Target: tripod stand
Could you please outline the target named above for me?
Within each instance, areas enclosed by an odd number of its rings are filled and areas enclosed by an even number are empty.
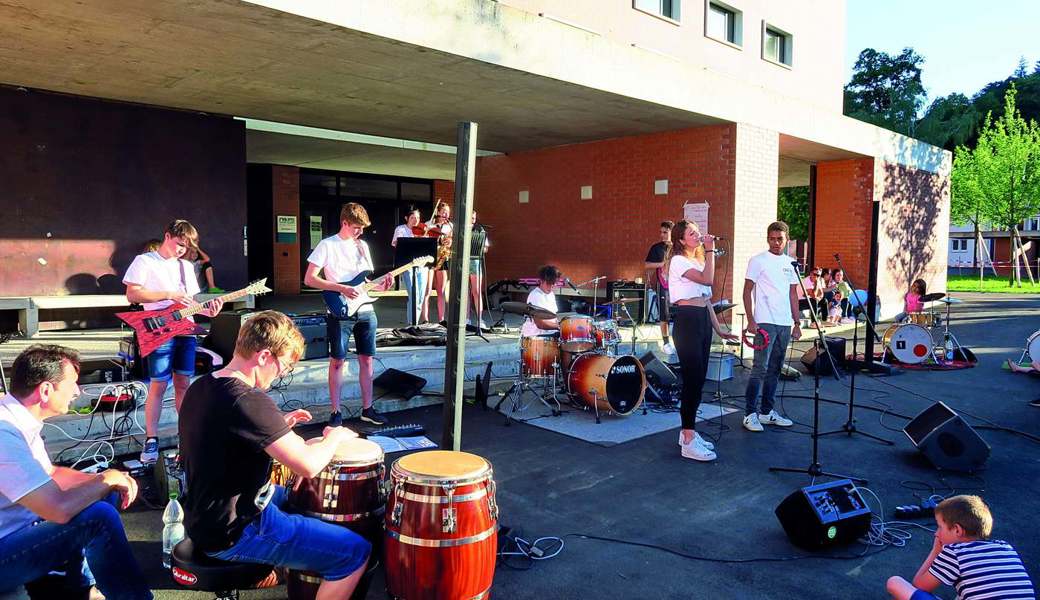
[[[810,301],[809,311],[811,319],[816,328],[817,338],[814,342],[817,351],[814,372],[813,406],[812,447],[812,456],[810,465],[805,469],[785,467],[769,467],[770,472],[780,472],[805,473],[814,479],[821,476],[839,479],[849,479],[855,482],[866,484],[868,480],[824,471],[819,459],[819,436],[820,386],[820,354],[826,355],[836,379],[840,379],[839,372],[833,357],[830,353],[815,308]],[[800,277],[799,284],[805,298],[809,296]],[[797,269],[797,260],[791,264]]]
[[[844,433],[851,437],[855,433],[875,440],[886,445],[894,445],[894,442],[876,435],[858,430],[854,416],[856,387],[855,382],[856,374],[862,364],[858,360],[858,330],[859,318],[853,307],[854,328],[852,360],[849,364],[850,378],[848,408],[848,415],[847,420],[840,429],[820,433],[819,437],[835,434]],[[869,320],[870,318],[864,306],[860,312],[870,325],[869,331],[874,331],[874,335],[877,342],[881,341]],[[844,268],[838,253],[833,256],[844,273]],[[848,286],[852,287],[851,279]]]
[[[520,410],[524,394],[529,392],[536,395],[542,404],[551,409],[553,416],[560,416],[562,407],[556,396],[557,385],[559,378],[559,363],[554,363],[553,368],[553,374],[551,378],[541,377],[531,377],[525,374],[523,361],[521,358],[518,375],[511,387],[497,404],[494,410],[498,411],[504,402],[512,397],[512,404],[504,422],[504,426],[509,426],[514,414]],[[536,392],[534,384],[540,381],[541,393]],[[552,405],[548,402],[551,397]]]

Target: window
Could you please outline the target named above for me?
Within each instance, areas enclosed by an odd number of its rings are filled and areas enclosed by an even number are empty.
[[[952,239],[952,250],[956,252],[967,251],[968,241],[967,239]]]
[[[774,27],[767,25],[763,22],[763,43],[762,58],[768,61],[790,67],[792,64],[792,49],[793,44],[791,35]]]
[[[680,21],[680,10],[681,0],[633,0],[633,8],[645,12],[668,19],[675,21]]]
[[[742,13],[727,5],[713,1],[708,1],[706,5],[705,24],[705,36],[737,46],[742,46]]]

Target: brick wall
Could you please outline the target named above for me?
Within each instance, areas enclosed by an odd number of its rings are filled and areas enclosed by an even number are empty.
[[[277,237],[274,246],[274,293],[279,294],[300,294],[302,280],[300,248],[299,242],[301,234],[299,188],[299,168],[290,166],[272,165],[272,189],[273,211],[272,219],[276,219],[277,215],[295,215],[297,219],[297,240],[292,243],[277,243]]]
[[[871,214],[874,195],[874,158],[863,158],[838,161],[818,162],[817,167],[816,216],[813,238],[816,266],[831,268],[837,267],[833,254],[839,254],[847,272],[857,288],[867,289],[870,252]]]
[[[433,187],[434,207],[438,201],[443,201],[449,204],[454,210],[454,181],[442,180],[433,180]]]
[[[489,280],[534,276],[540,264],[554,263],[576,281],[604,275],[611,279],[644,277],[643,262],[648,249],[658,238],[659,222],[682,219],[682,206],[688,202],[710,202],[709,229],[733,239],[736,125],[722,125],[615,139],[479,158],[477,162],[476,207],[481,221],[493,226],[488,261]],[[654,195],[655,179],[668,179],[668,195]],[[592,199],[580,198],[581,186],[592,186]],[[518,200],[519,191],[528,191],[529,203],[521,204]],[[775,166],[771,196],[775,211]],[[717,288],[717,298],[731,293]],[[725,287],[733,286],[731,273]],[[772,158],[776,161],[775,141]]]

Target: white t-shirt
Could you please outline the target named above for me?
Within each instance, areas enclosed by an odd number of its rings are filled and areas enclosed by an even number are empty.
[[[337,283],[345,283],[351,280],[364,271],[373,271],[374,268],[367,243],[361,240],[345,239],[336,234],[320,241],[308,257],[308,262],[323,270],[323,279]]]
[[[775,255],[767,250],[752,257],[749,261],[746,273],[746,279],[754,282],[754,318],[757,323],[767,323],[777,325],[793,325],[790,297],[790,286],[798,284],[799,279],[791,257],[785,254]]]
[[[435,221],[435,219],[431,219],[425,223],[428,227],[440,229],[441,235],[451,235],[453,231],[453,225],[451,221],[448,221],[443,224],[438,226]]]
[[[408,238],[415,237],[411,227],[406,224],[403,224],[396,227],[392,236],[391,245],[396,247],[396,240],[399,238]]]
[[[40,434],[43,425],[19,402],[11,394],[0,397],[0,539],[40,519],[38,515],[16,502],[50,481],[53,467]]]
[[[154,251],[138,255],[131,264],[124,277],[123,283],[129,285],[139,285],[149,291],[157,291],[180,292],[193,297],[201,291],[192,265],[188,260],[173,258],[163,258],[158,252]],[[170,300],[142,304],[145,310],[160,310],[174,303]]]
[[[543,292],[539,286],[531,290],[527,298],[528,303],[553,312],[554,313],[558,312],[555,294],[552,292]],[[532,319],[528,317],[523,324],[521,330],[521,336],[523,337],[554,333],[556,330],[545,330],[538,327]]]
[[[670,303],[675,303],[680,300],[704,297],[710,298],[712,294],[711,286],[704,285],[690,280],[682,276],[690,269],[694,268],[698,270],[703,270],[705,265],[703,261],[691,259],[682,255],[675,255],[670,259],[668,271],[668,290]]]

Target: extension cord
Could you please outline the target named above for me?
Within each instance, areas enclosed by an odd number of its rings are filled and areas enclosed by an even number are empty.
[[[914,504],[897,506],[894,511],[895,518],[917,518],[927,516],[932,516],[937,503],[929,499],[925,499],[919,504]]]

